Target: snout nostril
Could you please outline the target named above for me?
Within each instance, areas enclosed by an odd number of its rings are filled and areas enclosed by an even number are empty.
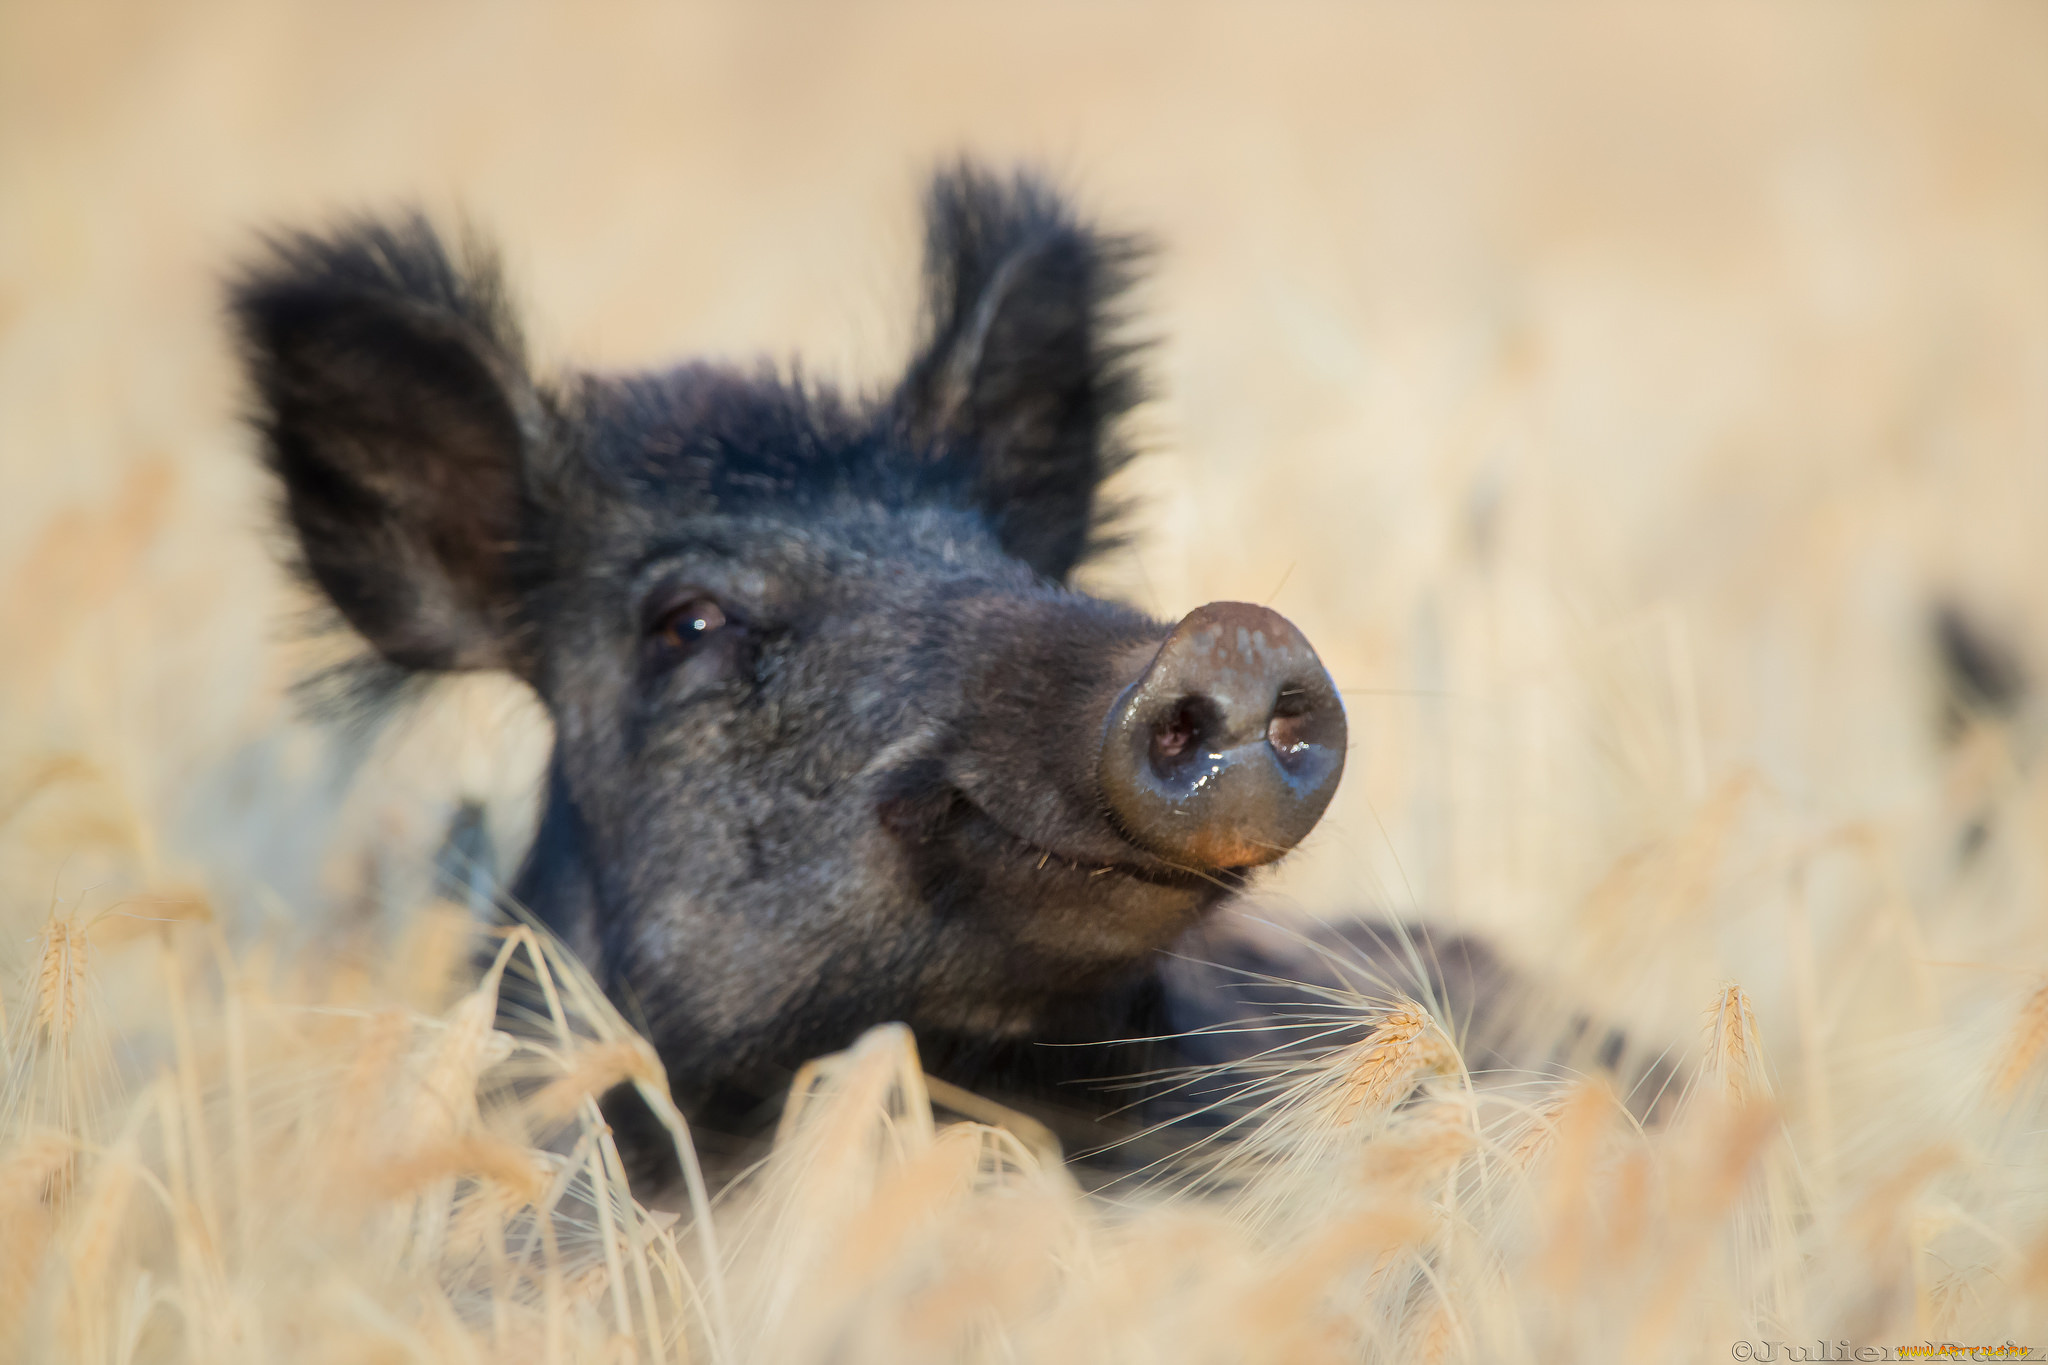
[[[1320,729],[1315,702],[1307,688],[1294,684],[1281,688],[1265,731],[1268,742],[1279,754],[1283,763],[1314,742],[1316,732]]]
[[[1268,724],[1267,737],[1269,744],[1284,756],[1299,749],[1307,743],[1306,733],[1308,728],[1306,718],[1299,716],[1284,716],[1276,714]]]
[[[1178,756],[1192,744],[1196,737],[1196,727],[1190,710],[1184,703],[1167,721],[1155,729],[1153,748],[1156,757],[1170,759]]]
[[[1206,697],[1186,696],[1178,700],[1153,727],[1149,755],[1153,771],[1164,780],[1175,777],[1199,756],[1208,737],[1214,734],[1217,727],[1216,707]]]

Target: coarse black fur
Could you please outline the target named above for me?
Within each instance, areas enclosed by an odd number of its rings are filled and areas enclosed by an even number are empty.
[[[1129,455],[1119,424],[1141,393],[1120,313],[1142,253],[1134,240],[1087,227],[1042,182],[958,166],[936,177],[927,201],[922,338],[899,383],[878,397],[851,397],[774,374],[697,363],[628,376],[533,376],[493,257],[473,246],[453,253],[419,216],[283,236],[233,284],[232,310],[254,386],[258,424],[308,576],[386,662],[410,673],[503,668],[534,688],[556,726],[544,817],[513,894],[581,953],[657,1044],[678,1098],[709,1139],[758,1129],[792,1068],[886,1019],[910,1022],[935,1073],[1052,1111],[1098,1115],[1109,1103],[1069,1084],[1176,1059],[1153,1045],[1059,1047],[1164,1034],[1215,1015],[1162,963],[1244,878],[1178,867],[1121,839],[1103,810],[1093,777],[1107,705],[1159,646],[1167,626],[1065,586],[1069,573],[1105,537],[1101,482]]]

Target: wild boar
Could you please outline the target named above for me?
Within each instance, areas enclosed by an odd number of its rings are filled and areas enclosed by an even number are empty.
[[[1040,180],[961,166],[940,173],[927,195],[921,338],[899,382],[872,396],[704,362],[626,375],[532,373],[499,270],[486,249],[453,249],[417,214],[277,237],[231,288],[263,446],[306,574],[388,666],[411,673],[500,668],[533,687],[555,724],[543,819],[512,894],[578,951],[651,1034],[683,1107],[706,1132],[749,1130],[795,1066],[884,1020],[908,1021],[936,1075],[1046,1111],[1110,1107],[1065,1082],[1132,1069],[1131,1049],[1044,1046],[1157,1038],[1216,1015],[1212,978],[1164,968],[1168,951],[1316,825],[1344,769],[1347,730],[1340,695],[1301,632],[1271,609],[1213,602],[1170,624],[1070,588],[1072,571],[1106,540],[1102,483],[1129,455],[1119,424],[1142,391],[1120,304],[1143,255],[1135,239],[1090,228]],[[1153,1043],[1146,1064],[1183,1055]]]

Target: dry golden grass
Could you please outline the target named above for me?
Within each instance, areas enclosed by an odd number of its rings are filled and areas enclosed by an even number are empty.
[[[2048,676],[2048,12],[2031,5],[1066,7],[328,7],[207,0],[186,7],[0,6],[0,1171],[0,1356],[34,1361],[1495,1361],[1727,1357],[1733,1341],[2048,1343],[2048,777],[2039,700],[1944,731],[1928,613],[1951,599]],[[1304,627],[1345,689],[1356,747],[1339,804],[1260,902],[1278,920],[1379,909],[1486,934],[1568,1001],[1678,1049],[1669,1121],[1645,1133],[1607,1086],[1567,1076],[1468,1077],[1456,1023],[1411,1000],[1332,1000],[1349,1025],[1315,1055],[1246,1072],[1269,1121],[1180,1174],[1084,1196],[1031,1126],[922,1078],[911,1038],[886,1028],[807,1072],[768,1165],[712,1209],[700,1185],[663,1212],[633,1205],[591,1096],[623,1078],[663,1096],[655,1061],[553,948],[512,937],[479,990],[470,925],[423,907],[431,850],[458,795],[488,797],[500,845],[519,846],[547,736],[529,700],[487,678],[452,685],[378,736],[344,737],[296,718],[284,695],[320,647],[285,638],[303,604],[275,571],[215,308],[218,278],[257,226],[410,196],[502,236],[545,355],[607,365],[765,351],[858,384],[882,377],[904,343],[917,178],[960,148],[1048,163],[1109,221],[1151,229],[1166,248],[1144,302],[1160,343],[1135,549],[1094,569],[1094,583],[1170,617],[1205,599],[1267,597]],[[546,983],[547,1027],[517,1041],[491,1027],[505,972]]]
[[[419,996],[399,967],[457,920],[452,910],[427,910],[381,968],[351,979],[228,954],[203,923],[172,924],[90,960],[151,959],[162,1016],[123,1028],[91,990],[65,1035],[42,1028],[44,971],[23,972],[24,1021],[10,1033],[1,1188],[9,1266],[0,1337],[19,1358],[82,1360],[1160,1360],[1553,1359],[1611,1340],[1647,1355],[1717,1354],[1733,1341],[1828,1331],[1868,1342],[2034,1330],[2042,1306],[2028,1286],[2041,1238],[2039,1096],[2007,1124],[2011,1093],[1990,1080],[1970,1110],[1900,1123],[1920,1145],[1903,1160],[1841,1151],[1830,1191],[1805,1168],[1808,1134],[1775,1103],[1753,1060],[1770,1049],[1738,987],[1715,993],[1712,1032],[1672,1122],[1645,1133],[1604,1084],[1559,1078],[1475,1089],[1440,1022],[1415,1002],[1356,1003],[1357,1039],[1269,1072],[1263,1121],[1188,1178],[1089,1195],[1011,1130],[971,1121],[937,1122],[908,1032],[885,1026],[800,1077],[768,1163],[712,1205],[694,1176],[676,1214],[635,1205],[594,1095],[624,1078],[664,1105],[659,1068],[572,962],[522,929],[505,937],[482,987],[463,991],[454,955],[438,996]],[[498,984],[508,969],[536,977],[551,1021],[532,1039],[493,1029]],[[49,1055],[116,1036],[133,1059],[96,1078]],[[99,1098],[72,1132],[42,1122],[71,1087],[97,1079]],[[1854,1108],[1857,1129],[1884,1118]]]

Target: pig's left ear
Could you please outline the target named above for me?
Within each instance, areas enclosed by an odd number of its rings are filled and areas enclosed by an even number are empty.
[[[1141,397],[1130,344],[1117,341],[1118,303],[1144,253],[1137,240],[1088,230],[1046,186],[1023,174],[1004,180],[965,164],[937,175],[926,199],[925,338],[892,403],[892,414],[915,446],[971,464],[973,500],[985,511],[1005,548],[1051,579],[1062,579],[1101,540],[1100,482],[1130,455],[1116,433],[1117,420]]]
[[[256,420],[306,572],[357,631],[389,661],[411,671],[519,667],[516,569],[533,520],[529,459],[546,421],[495,266],[480,249],[453,255],[422,218],[410,216],[387,222],[358,221],[330,235],[282,236],[234,282],[230,304],[252,384]]]

